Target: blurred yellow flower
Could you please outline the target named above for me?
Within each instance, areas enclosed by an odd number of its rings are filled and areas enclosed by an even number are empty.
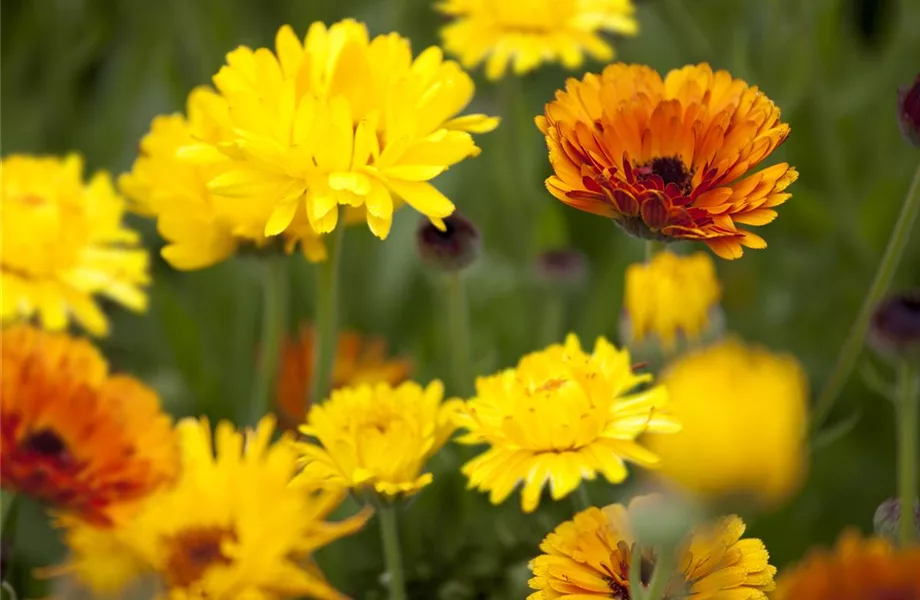
[[[63,158],[11,155],[0,162],[0,211],[2,215],[2,236],[0,240],[0,286],[3,290],[0,311],[3,322],[27,319],[37,315],[45,329],[60,330],[66,328],[71,317],[91,334],[104,336],[108,331],[108,320],[94,300],[95,294],[103,295],[135,311],[145,311],[148,300],[141,287],[149,283],[147,251],[140,247],[139,235],[122,224],[125,201],[115,193],[109,174],[99,171],[85,184],[83,180],[83,161],[78,155],[71,154]]]
[[[626,270],[624,309],[628,344],[641,343],[654,335],[667,353],[674,351],[680,336],[695,342],[709,328],[711,311],[717,306],[721,296],[721,288],[716,276],[714,262],[708,254],[700,252],[687,256],[681,256],[664,250],[658,253],[649,261],[630,265]]]
[[[553,499],[560,499],[574,491],[584,479],[594,479],[599,472],[613,483],[622,482],[627,475],[624,459],[645,467],[656,467],[659,458],[634,440],[644,432],[671,433],[680,428],[667,409],[668,395],[663,386],[649,386],[653,376],[633,374],[628,350],[618,350],[602,337],[597,339],[593,353],[584,353],[575,335],[569,335],[564,345],[557,344],[523,357],[515,368],[476,380],[476,397],[469,400],[457,416],[458,425],[469,432],[457,441],[467,444],[488,444],[491,448],[466,464],[461,471],[469,477],[469,487],[489,492],[492,504],[502,503],[523,480],[522,507],[526,513],[537,509],[543,487],[549,482]]]
[[[630,525],[631,513],[642,503],[655,497],[641,496],[632,500],[628,508],[618,503],[602,508],[593,507],[576,514],[572,520],[564,522],[545,538],[539,547],[544,553],[531,561],[530,567],[534,574],[528,585],[537,591],[528,596],[528,600],[611,598],[628,600],[639,585],[646,588],[657,557],[654,548],[642,548],[641,582],[630,582],[629,574],[635,537]],[[741,539],[746,526],[737,515],[720,518],[693,531],[683,544],[679,556],[678,569],[671,578],[663,597],[696,600],[767,600],[766,592],[774,588],[775,567],[769,564],[769,555],[761,540],[754,538]]]
[[[445,0],[436,6],[442,12],[456,19],[441,30],[446,51],[458,56],[465,68],[472,68],[485,61],[487,78],[494,80],[501,78],[510,64],[516,76],[538,68],[542,63],[561,62],[566,68],[575,69],[582,65],[585,53],[598,61],[609,62],[615,56],[612,46],[601,34],[605,32],[634,36],[638,31],[632,0]]]
[[[314,566],[305,566],[307,557],[317,548],[360,529],[369,517],[369,510],[334,524],[322,521],[344,498],[341,492],[305,490],[289,486],[296,469],[297,454],[289,437],[273,444],[274,421],[266,416],[245,438],[227,421],[217,425],[213,442],[209,422],[186,419],[176,426],[182,443],[183,472],[175,487],[134,506],[125,506],[116,528],[104,531],[70,518],[61,521],[72,554],[65,568],[96,591],[113,593],[143,574],[155,574],[164,589],[160,597],[175,600],[195,599],[228,600],[238,598],[271,600],[304,596],[329,600],[345,598],[328,585]]]
[[[846,531],[841,536],[834,550],[815,549],[798,565],[784,571],[778,579],[773,600],[912,600],[920,597],[920,547],[914,546],[897,550],[886,540],[879,538],[861,538],[856,531]]]
[[[444,388],[440,381],[433,381],[425,388],[414,382],[407,382],[395,387],[385,383],[342,388],[334,391],[326,402],[311,407],[306,424],[299,430],[316,441],[297,444],[302,456],[303,469],[297,480],[311,486],[315,485],[375,491],[389,499],[415,494],[432,481],[432,474],[423,472],[426,461],[444,445],[455,430],[453,419],[459,401],[442,402]]]
[[[409,41],[395,33],[370,39],[365,25],[346,19],[329,27],[314,22],[302,41],[288,25],[279,29],[274,49],[240,47],[227,54],[227,63],[213,79],[218,92],[206,110],[211,118],[226,124],[218,137],[192,127],[196,143],[181,148],[180,155],[191,163],[208,165],[207,190],[225,197],[232,216],[266,237],[298,230],[304,218],[318,235],[332,232],[338,223],[340,207],[346,207],[346,219],[365,219],[373,234],[384,239],[390,230],[393,212],[403,200],[437,224],[454,211],[454,205],[428,181],[464,159],[479,153],[471,134],[493,130],[499,120],[478,114],[456,116],[472,101],[474,82],[455,62],[443,60],[441,50],[432,46],[413,59]],[[245,211],[258,211],[258,219],[242,218]]]
[[[662,460],[662,473],[693,492],[711,497],[730,499],[748,499],[769,506],[781,503],[797,490],[806,470],[806,451],[803,434],[807,417],[808,383],[803,368],[793,357],[772,353],[760,347],[746,345],[735,339],[729,339],[715,345],[684,355],[666,369],[661,378],[671,396],[672,408],[683,427],[680,433],[668,436],[650,435],[643,440]]]

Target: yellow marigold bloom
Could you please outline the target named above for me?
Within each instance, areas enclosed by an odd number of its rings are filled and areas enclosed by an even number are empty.
[[[416,493],[432,481],[432,474],[422,472],[427,460],[445,444],[455,430],[453,417],[459,401],[442,402],[443,386],[440,381],[434,381],[424,388],[413,382],[406,382],[396,387],[383,383],[342,388],[333,392],[326,402],[311,406],[306,423],[299,430],[316,441],[298,444],[302,455],[303,470],[298,479],[306,484],[375,491],[388,498],[408,496]]]
[[[742,247],[765,248],[765,240],[737,225],[765,225],[777,216],[773,209],[791,196],[783,191],[799,176],[786,162],[753,171],[789,135],[789,126],[781,121],[779,108],[759,90],[723,71],[714,72],[707,63],[671,71],[664,79],[650,67],[618,63],[607,66],[600,75],[588,74],[580,81],[571,78],[535,122],[545,135],[554,174],[545,181],[548,189],[559,200],[578,209],[611,218],[628,233],[648,239],[666,241],[685,239],[704,241],[721,258],[732,259],[742,256]]]
[[[0,164],[0,211],[2,215],[2,235],[0,239],[0,285],[3,289],[0,313],[4,322],[40,317],[44,329],[63,330],[72,318],[93,335],[105,335],[109,329],[106,317],[93,298],[97,294],[103,295],[135,311],[145,311],[148,299],[140,287],[149,283],[147,252],[139,246],[139,236],[121,223],[126,204],[115,192],[108,174],[100,171],[84,184],[82,159],[73,153],[64,158],[15,155],[4,158]]]
[[[570,334],[563,345],[557,344],[523,357],[515,368],[476,380],[476,397],[468,401],[457,417],[458,424],[469,432],[457,441],[467,444],[488,444],[491,448],[466,464],[461,471],[469,477],[469,487],[490,492],[490,502],[497,504],[505,500],[520,482],[524,483],[521,502],[525,513],[537,509],[543,487],[549,482],[553,500],[563,498],[577,488],[583,479],[593,480],[599,472],[613,483],[622,482],[627,475],[624,459],[645,467],[657,467],[658,457],[635,441],[638,436],[647,431],[670,433],[680,428],[667,409],[668,395],[662,386],[649,386],[653,376],[633,374],[628,350],[618,350],[603,338],[598,338],[593,353],[584,353],[576,336]]]
[[[324,599],[344,598],[327,584],[315,567],[305,566],[310,554],[319,547],[360,529],[369,517],[368,510],[335,524],[322,520],[338,506],[344,494],[338,492],[305,490],[289,486],[296,469],[296,451],[288,436],[273,444],[274,420],[266,417],[245,437],[228,422],[219,423],[213,437],[207,420],[184,419],[177,428],[181,441],[183,468],[176,485],[136,506],[126,508],[116,527],[105,532],[77,520],[64,520],[65,538],[72,555],[65,569],[96,591],[112,593],[141,575],[156,575],[163,589],[159,597],[177,600],[208,598],[214,600],[244,599],[269,600],[302,596]]]
[[[799,565],[784,571],[778,579],[776,593],[772,596],[773,600],[913,600],[920,597],[920,547],[914,546],[898,550],[883,538],[861,538],[856,531],[846,531],[840,538],[834,550],[815,549]]]
[[[47,503],[57,510],[78,515],[103,527],[111,525],[110,509],[117,504],[142,498],[173,480],[179,465],[177,445],[169,416],[161,411],[159,400],[154,392],[132,377],[109,374],[106,359],[87,341],[22,325],[15,325],[2,329],[0,370],[0,480],[4,489],[18,491]]]
[[[575,515],[573,520],[564,522],[545,538],[539,547],[544,553],[530,562],[534,576],[529,582],[531,588],[536,590],[527,600],[610,598],[628,600],[638,586],[646,587],[656,560],[655,549],[642,548],[641,582],[630,582],[629,574],[635,537],[630,525],[630,515],[637,505],[651,497],[643,496],[633,499],[628,508],[618,503],[602,508],[592,507]],[[737,515],[720,518],[693,531],[685,542],[679,554],[679,568],[668,584],[664,597],[694,600],[767,600],[766,592],[774,588],[775,567],[769,564],[769,555],[761,539],[742,537],[746,526]]]
[[[713,261],[709,255],[702,252],[683,257],[665,250],[658,253],[649,261],[630,265],[626,270],[624,310],[628,325],[628,340],[629,344],[640,343],[653,336],[660,341],[665,351],[670,352],[676,348],[678,339],[683,338],[695,341],[709,328],[711,311],[718,305],[721,295],[721,288],[717,278]]]
[[[707,496],[749,498],[768,505],[779,504],[797,490],[806,470],[806,449],[803,442],[808,398],[807,378],[799,362],[790,356],[775,354],[761,347],[745,345],[736,339],[729,339],[715,345],[684,355],[666,369],[661,378],[670,393],[672,410],[683,426],[680,433],[668,436],[650,435],[643,441],[662,458],[662,473],[692,491]]]
[[[348,217],[364,219],[375,236],[385,238],[390,230],[393,212],[403,200],[437,224],[454,211],[454,205],[428,181],[460,161],[479,152],[470,134],[491,131],[499,121],[479,114],[456,116],[472,101],[474,82],[455,62],[443,60],[441,50],[432,46],[413,59],[409,41],[395,33],[369,38],[365,25],[346,19],[328,28],[321,23],[313,23],[302,41],[288,25],[278,30],[274,49],[239,47],[227,55],[227,63],[213,79],[218,92],[208,114],[229,121],[225,136],[216,139],[195,135],[201,142],[183,148],[180,153],[189,161],[209,164],[218,173],[206,181],[210,192],[231,198],[235,206],[257,205],[263,219],[259,224],[265,237],[288,232],[304,215],[314,231],[322,235],[335,230],[341,206],[347,208]]]
[[[456,19],[441,30],[444,46],[450,53],[459,56],[464,67],[471,68],[486,61],[486,76],[491,80],[501,79],[510,63],[516,76],[538,68],[542,63],[560,62],[568,69],[580,68],[586,54],[599,61],[608,62],[614,58],[613,46],[600,34],[604,32],[635,36],[638,30],[632,0],[445,0],[436,7],[442,12]]]

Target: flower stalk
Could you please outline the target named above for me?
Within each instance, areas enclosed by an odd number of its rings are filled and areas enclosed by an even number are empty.
[[[395,504],[384,501],[377,512],[380,525],[382,542],[390,592],[390,600],[406,600],[405,578],[399,541],[397,517]]]
[[[668,590],[668,586],[673,574],[675,563],[673,556],[673,551],[659,552],[658,559],[650,582],[648,586],[644,591],[643,600],[664,600]],[[641,583],[638,587],[642,588]]]
[[[473,377],[471,369],[471,349],[469,307],[463,276],[463,271],[457,270],[446,274],[445,279],[446,302],[449,338],[448,346],[454,391],[464,397],[468,396],[471,391]]]
[[[898,538],[901,545],[906,546],[916,542],[917,531],[913,508],[920,493],[918,482],[920,467],[918,463],[920,427],[920,371],[907,360],[903,360],[898,369],[898,492],[901,510],[898,528]]]
[[[328,236],[327,247],[328,255],[326,261],[318,265],[317,300],[315,315],[315,348],[312,369],[312,379],[308,397],[304,401],[305,410],[309,409],[311,402],[321,403],[330,392],[337,344],[337,316],[339,276],[339,267],[345,226],[340,214],[340,222],[332,233]]]
[[[255,425],[270,410],[272,394],[277,377],[278,361],[287,320],[287,276],[283,256],[268,256],[261,263],[263,279],[262,283],[263,303],[262,307],[261,344],[260,356],[254,384],[248,422]]]

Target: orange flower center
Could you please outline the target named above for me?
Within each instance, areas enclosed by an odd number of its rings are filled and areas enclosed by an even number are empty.
[[[220,527],[201,527],[180,531],[169,541],[170,551],[167,559],[164,578],[169,587],[185,588],[202,578],[207,570],[215,565],[221,564],[226,565],[231,563],[231,559],[224,554],[222,546],[225,542],[236,540],[236,535],[232,530]]]

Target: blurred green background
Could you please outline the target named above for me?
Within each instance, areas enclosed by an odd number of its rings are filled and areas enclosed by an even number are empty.
[[[795,353],[804,363],[816,389],[824,382],[877,264],[920,154],[901,139],[896,123],[896,91],[920,70],[920,3],[913,0],[649,0],[638,2],[639,37],[617,40],[618,58],[664,70],[703,60],[761,87],[781,107],[792,136],[770,161],[790,161],[802,173],[777,221],[757,231],[769,241],[768,250],[746,252],[741,261],[718,261],[729,327],[748,339]],[[2,153],[82,151],[90,169],[127,170],[153,116],[182,109],[188,90],[209,80],[235,45],[271,46],[278,26],[288,23],[302,33],[314,19],[330,22],[349,16],[367,22],[373,34],[397,29],[412,39],[415,52],[437,42],[442,19],[429,0],[166,0],[159,2],[116,0],[2,0],[0,47]],[[542,300],[547,294],[535,280],[531,261],[539,250],[569,245],[585,253],[590,263],[589,283],[569,298],[566,326],[590,342],[597,334],[616,338],[625,265],[642,257],[642,244],[623,235],[611,222],[560,205],[541,184],[549,172],[545,146],[531,120],[571,73],[548,66],[518,81],[487,83],[477,71],[477,93],[472,110],[506,117],[500,130],[478,138],[483,151],[434,182],[483,230],[485,255],[468,273],[476,372],[483,374],[514,363],[520,355],[563,335],[544,324]],[[243,257],[200,272],[174,272],[156,255],[162,243],[151,223],[135,219],[155,257],[149,314],[138,316],[113,308],[113,335],[101,343],[116,368],[133,373],[157,388],[174,415],[241,416],[251,388],[260,303],[258,269]],[[450,448],[435,459],[436,482],[406,509],[403,534],[412,598],[522,598],[526,593],[527,565],[543,535],[572,512],[570,503],[546,501],[535,516],[521,516],[516,497],[493,509],[482,495],[462,491],[459,451]],[[776,514],[751,516],[749,532],[764,539],[779,567],[797,559],[810,544],[831,542],[848,524],[869,531],[874,508],[894,490],[893,409],[887,401],[873,394],[856,374],[832,414],[832,422],[863,412],[849,436],[813,453],[810,481],[794,501]],[[406,208],[398,214],[389,240],[380,243],[362,226],[346,233],[340,315],[343,326],[386,336],[394,350],[413,358],[419,381],[448,376],[441,281],[421,264],[414,249],[418,215]],[[369,526],[361,535],[334,544],[318,556],[325,571],[343,591],[360,598],[383,598],[376,526]],[[62,551],[34,505],[21,525],[17,569],[59,561]],[[314,268],[298,257],[290,257],[292,327],[312,313]],[[920,286],[920,235],[913,236],[895,287]],[[595,484],[590,490],[597,503],[624,497],[629,488]],[[32,582],[26,594],[36,596],[41,586]]]

